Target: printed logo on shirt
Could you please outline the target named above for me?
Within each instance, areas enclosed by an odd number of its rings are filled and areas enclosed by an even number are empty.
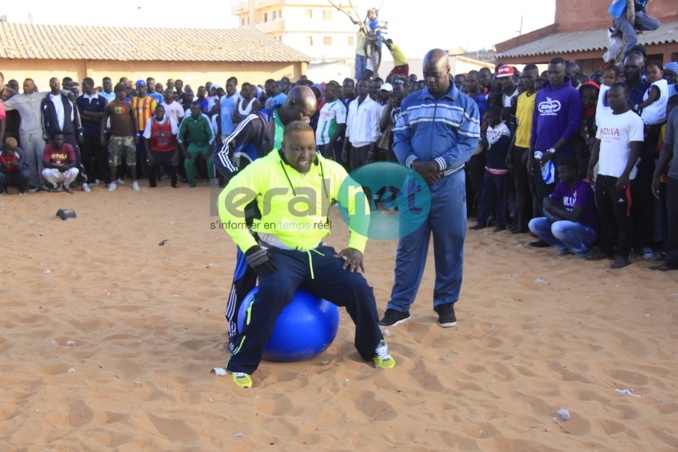
[[[566,211],[571,212],[574,210],[574,206],[576,205],[577,197],[577,193],[576,191],[571,195],[573,196],[567,196],[563,197],[563,205]]]
[[[601,127],[600,131],[601,135],[606,136],[615,136],[619,137],[620,135],[620,130],[617,128]]]
[[[553,116],[557,114],[561,109],[561,105],[560,101],[551,99],[550,97],[547,97],[545,102],[540,102],[538,106],[538,110],[542,116]]]

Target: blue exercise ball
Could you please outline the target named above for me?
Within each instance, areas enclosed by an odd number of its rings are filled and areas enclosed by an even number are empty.
[[[323,352],[331,345],[337,334],[339,323],[339,312],[337,306],[326,300],[319,297],[304,289],[297,289],[293,301],[284,308],[278,318],[272,335],[264,351],[263,359],[268,361],[281,362],[291,362],[309,359]],[[246,312],[251,304],[259,287],[255,287],[245,298],[239,310],[238,319],[238,327],[241,332],[244,327],[244,319],[248,316]]]

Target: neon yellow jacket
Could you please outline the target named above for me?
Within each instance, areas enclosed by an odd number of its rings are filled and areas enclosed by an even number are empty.
[[[369,225],[370,208],[360,185],[353,181],[342,166],[316,153],[316,160],[307,174],[302,174],[284,162],[279,151],[273,150],[267,156],[257,159],[230,180],[218,198],[218,210],[223,227],[242,251],[246,251],[257,243],[246,224],[245,215],[245,206],[255,199],[261,215],[261,219],[255,219],[251,227],[252,231],[273,235],[289,248],[306,251],[317,247],[322,238],[329,234],[330,224],[327,216],[333,200],[348,209],[350,236],[348,247],[364,252],[367,237],[356,232],[356,225],[361,232],[366,232]]]

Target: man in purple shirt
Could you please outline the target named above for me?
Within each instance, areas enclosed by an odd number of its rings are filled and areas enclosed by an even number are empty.
[[[553,191],[555,184],[547,184],[541,176],[541,169],[551,159],[556,168],[555,180],[558,180],[557,167],[562,158],[573,155],[572,140],[579,132],[581,126],[583,111],[583,105],[578,91],[573,87],[569,78],[565,76],[566,63],[562,58],[556,57],[550,60],[547,70],[548,74],[548,80],[536,95],[530,146],[530,151],[528,155],[528,171],[535,176],[535,181],[539,211],[542,209],[541,201]],[[535,157],[535,151],[540,158]]]
[[[543,211],[545,216],[532,219],[529,224],[530,231],[548,244],[558,249],[557,256],[563,256],[569,254],[575,254],[575,258],[582,258],[597,238],[599,227],[594,195],[593,191],[589,185],[578,177],[578,167],[576,157],[564,157],[558,165],[558,171],[561,182],[555,187],[554,192],[543,199]]]

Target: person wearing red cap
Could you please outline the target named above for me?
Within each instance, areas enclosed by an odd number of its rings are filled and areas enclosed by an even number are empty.
[[[511,66],[507,65],[503,65],[498,68],[496,77],[498,78],[501,84],[503,96],[502,97],[502,106],[505,108],[512,108],[512,99],[520,94],[515,81],[515,69]]]

